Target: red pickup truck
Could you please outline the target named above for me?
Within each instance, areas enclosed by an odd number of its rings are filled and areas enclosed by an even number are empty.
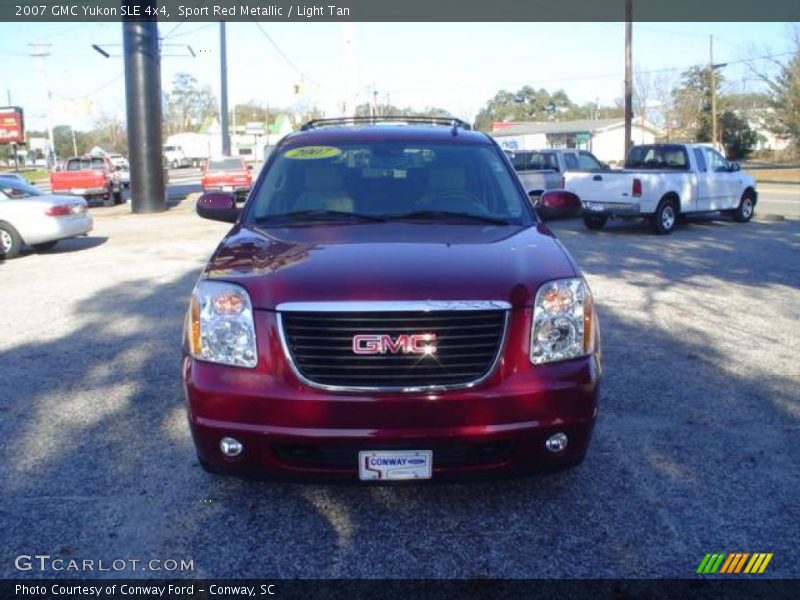
[[[208,159],[205,164],[201,184],[204,192],[210,192],[214,191],[232,193],[239,200],[244,200],[249,192],[252,184],[252,177],[251,172],[243,159],[234,157],[224,157],[217,159]]]
[[[95,199],[101,199],[106,205],[119,204],[123,202],[120,182],[115,172],[116,168],[106,157],[98,156],[70,157],[66,162],[63,170],[51,173],[50,178],[51,190],[53,194],[64,194],[82,196],[89,202]]]

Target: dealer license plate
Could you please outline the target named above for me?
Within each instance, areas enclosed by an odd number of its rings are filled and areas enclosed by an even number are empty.
[[[382,450],[378,451],[359,451],[359,476],[361,480],[393,480],[430,479],[432,475],[432,450]]]
[[[587,208],[592,211],[603,211],[604,209],[604,205],[599,203],[587,203]]]
[[[73,194],[78,195],[82,195],[86,193],[86,190],[82,188],[76,188],[72,190]]]
[[[233,191],[233,187],[231,186],[223,186],[222,188],[223,192],[231,192]]]

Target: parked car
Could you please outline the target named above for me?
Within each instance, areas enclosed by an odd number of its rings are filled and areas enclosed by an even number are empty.
[[[0,172],[0,179],[12,179],[24,183],[29,183],[27,179],[20,173],[12,172]]]
[[[129,163],[127,159],[121,154],[117,153],[111,153],[106,156],[114,166],[119,169],[124,170],[129,170]]]
[[[72,196],[61,196],[44,193],[32,185],[9,178],[0,178],[0,258],[8,259],[17,256],[23,245],[28,244],[38,251],[45,251],[55,246],[59,240],[87,234],[93,228],[93,221],[87,212],[87,204],[83,199]]]
[[[250,169],[242,158],[236,157],[209,158],[204,166],[201,182],[202,189],[206,192],[217,191],[232,193],[243,201],[252,186],[252,175]]]
[[[595,418],[601,369],[598,321],[589,287],[566,249],[537,218],[521,184],[496,141],[455,119],[382,119],[315,120],[282,140],[259,176],[242,211],[231,193],[205,193],[196,206],[201,217],[234,223],[210,259],[193,292],[186,320],[182,368],[191,430],[201,465],[212,472],[376,480],[420,479],[488,472],[512,473],[571,467],[585,458]],[[387,125],[380,120],[407,122],[405,126]]]
[[[130,186],[130,179],[129,162],[125,157],[117,153],[113,153],[107,155],[112,164],[115,168],[117,177],[121,186],[126,188]]]
[[[66,194],[84,197],[88,201],[98,199],[109,205],[123,203],[121,185],[114,166],[106,156],[85,156],[69,158],[65,163],[62,171],[53,171],[50,176],[51,190],[54,194]]]
[[[601,229],[610,217],[647,219],[656,233],[667,234],[674,230],[679,216],[720,211],[729,214],[738,222],[747,222],[753,217],[757,200],[755,178],[740,170],[739,164],[727,161],[716,149],[704,144],[670,144],[635,145],[629,152],[624,169],[602,173],[576,173],[570,180],[570,189],[578,194],[584,205],[584,222],[589,229]]]

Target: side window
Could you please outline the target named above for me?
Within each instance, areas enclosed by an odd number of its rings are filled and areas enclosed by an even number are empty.
[[[694,157],[697,164],[697,168],[699,172],[707,172],[707,166],[705,158],[701,149],[695,148],[693,151]]]
[[[703,151],[710,169],[715,172],[726,172],[728,169],[728,161],[715,150],[711,148],[704,148]]]
[[[565,165],[567,170],[573,169],[577,169],[579,168],[578,164],[578,160],[575,154],[571,153],[565,153],[564,156]]]
[[[78,159],[72,159],[67,162],[66,170],[69,171],[76,171],[80,170],[80,160]]]
[[[591,153],[587,152],[580,152],[578,155],[578,165],[581,170],[597,171],[602,170],[602,166],[599,162]]]

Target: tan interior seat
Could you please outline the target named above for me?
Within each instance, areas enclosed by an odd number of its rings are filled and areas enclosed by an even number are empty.
[[[354,212],[354,200],[343,188],[342,177],[338,168],[332,165],[314,165],[307,168],[304,175],[304,189],[298,196],[295,203],[295,210],[325,210],[345,212]]]

